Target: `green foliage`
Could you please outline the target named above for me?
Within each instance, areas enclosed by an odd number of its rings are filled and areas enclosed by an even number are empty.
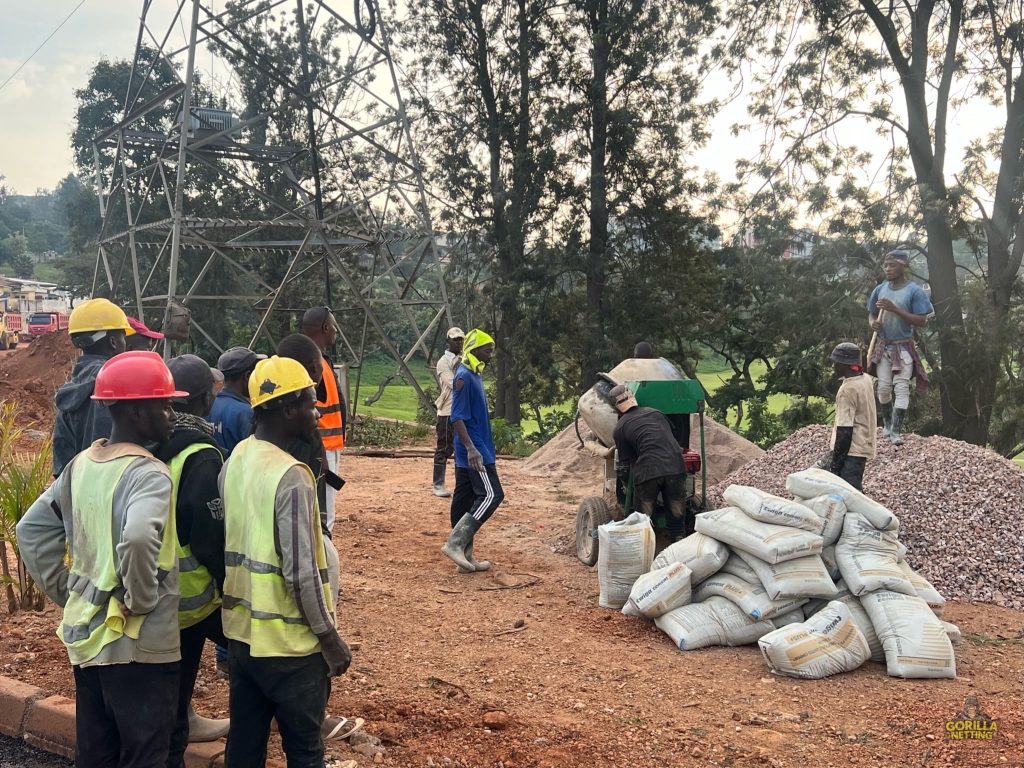
[[[435,385],[431,385],[423,388],[431,402],[429,406],[421,399],[417,399],[416,418],[417,423],[424,425],[431,426],[435,425],[438,417],[436,408],[432,405],[440,395],[440,389]]]
[[[30,506],[45,489],[51,478],[51,457],[52,443],[48,440],[31,454],[17,453],[14,447],[25,431],[16,424],[18,405],[12,401],[0,401],[0,581],[4,586],[8,610],[12,614],[20,610],[42,610],[46,597],[35,585],[22,560],[16,534],[16,526]],[[10,569],[9,552],[16,563],[13,575]]]
[[[767,449],[786,438],[789,433],[779,416],[770,413],[766,400],[760,397],[749,400],[747,406],[748,426],[743,433],[746,438],[763,448]]]
[[[822,400],[802,399],[791,399],[789,404],[779,415],[780,422],[787,433],[795,432],[805,426],[813,424],[823,424],[829,421],[830,411],[829,406]]]
[[[527,440],[535,446],[540,447],[558,434],[573,422],[575,413],[571,410],[554,409],[545,414],[541,414],[538,408],[537,431],[527,435]]]
[[[363,448],[372,448],[393,449],[399,447],[403,441],[404,433],[402,425],[395,421],[367,417],[356,421],[352,430],[351,444],[356,447]]]
[[[523,437],[523,431],[519,425],[512,424],[501,418],[496,418],[491,421],[492,432],[496,453],[500,454],[521,456],[529,454],[531,450]]]

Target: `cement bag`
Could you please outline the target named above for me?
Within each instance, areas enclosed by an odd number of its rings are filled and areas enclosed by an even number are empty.
[[[696,584],[721,569],[729,557],[729,551],[726,545],[710,537],[700,533],[694,533],[665,548],[653,561],[652,568],[662,568],[678,562],[687,566],[692,571],[692,583]]]
[[[686,605],[669,612],[655,619],[656,626],[668,635],[680,650],[693,650],[712,645],[723,645],[734,646],[751,644],[775,628],[770,621],[755,621],[729,600],[713,595],[705,602]]]
[[[837,587],[839,594],[834,600],[844,603],[850,611],[852,617],[867,641],[870,652],[870,660],[879,663],[885,663],[885,657],[884,650],[869,616],[858,598],[850,593],[844,582],[840,581]]]
[[[642,616],[653,619],[669,611],[689,603],[691,598],[691,570],[680,562],[666,567],[653,570],[639,577],[633,585],[629,598],[622,611],[625,615]]]
[[[898,562],[904,562],[908,552],[908,548],[902,542],[898,542]]]
[[[958,626],[952,623],[940,620],[940,622],[944,630],[952,645],[958,645],[961,641],[962,637],[961,632]]]
[[[810,499],[798,499],[800,503],[812,510],[817,516],[823,520],[823,529],[821,534],[825,546],[833,544],[837,541],[841,533],[846,510],[846,504],[840,495],[832,493],[820,495]]]
[[[797,608],[792,611],[775,616],[771,619],[771,623],[777,628],[804,621],[804,613],[802,608]]]
[[[858,669],[869,657],[870,651],[866,640],[852,618],[849,608],[841,602],[833,601],[805,622],[793,624],[776,630],[760,638],[758,645],[771,671],[777,674],[804,679],[819,679]]]
[[[825,567],[833,581],[837,581],[841,579],[841,575],[836,557],[836,549],[834,545],[823,547],[821,555],[822,560]]]
[[[629,598],[631,589],[635,581],[650,569],[653,558],[655,543],[655,534],[649,518],[640,512],[634,512],[622,521],[607,523],[598,527],[599,542],[598,573],[600,590],[599,605],[605,608],[621,609]]]
[[[800,597],[812,597],[827,598],[834,597],[837,593],[835,585],[820,556],[811,555],[775,564],[771,564],[747,553],[740,552],[739,556],[754,572],[770,599],[775,600]]]
[[[702,602],[713,596],[721,596],[733,602],[754,620],[768,619],[795,609],[807,602],[807,598],[795,598],[775,601],[770,599],[764,587],[760,584],[750,584],[731,574],[718,573],[700,583],[693,591],[693,601]]]
[[[753,570],[736,552],[731,552],[728,558],[720,573],[727,573],[735,576],[750,584],[759,584],[761,583],[757,575]]]
[[[929,581],[912,569],[907,562],[901,560],[898,565],[913,586],[917,595],[925,601],[937,617],[942,617],[946,600],[942,596]]]
[[[941,622],[932,612],[925,601],[915,595],[911,596],[887,590],[880,590],[862,597],[861,601],[870,618],[885,652],[887,671],[890,676],[909,678],[956,678],[955,657],[950,640]]]
[[[896,532],[877,530],[864,516],[849,511],[845,517],[843,534],[836,546],[836,557],[843,579],[852,593],[858,596],[877,590],[891,590],[916,597],[916,590],[897,563],[898,550]]]
[[[798,502],[790,501],[749,486],[737,485],[729,485],[723,493],[723,497],[730,506],[736,507],[755,520],[776,525],[789,526],[821,535],[824,525],[822,519],[811,510]]]
[[[827,494],[838,494],[844,501],[848,511],[864,515],[874,527],[883,530],[897,530],[900,522],[891,511],[855,489],[839,477],[824,469],[812,468],[788,475],[786,487],[789,492],[802,498],[811,498]]]
[[[822,537],[816,534],[790,527],[770,524],[755,520],[736,508],[729,507],[701,513],[696,516],[696,530],[735,548],[754,555],[771,564],[812,554],[820,554],[822,547]]]

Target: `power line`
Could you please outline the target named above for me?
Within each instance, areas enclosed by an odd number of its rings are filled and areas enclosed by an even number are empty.
[[[30,55],[27,59],[20,64],[17,68],[0,86],[0,91],[15,77],[50,40],[78,10],[87,0],[81,0],[78,4],[42,42]]]

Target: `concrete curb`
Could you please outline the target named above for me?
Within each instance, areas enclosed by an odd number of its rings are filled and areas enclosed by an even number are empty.
[[[61,696],[50,696],[41,689],[4,676],[0,676],[0,733],[10,737],[22,739],[33,747],[71,759],[74,757],[76,727],[74,701]],[[185,754],[185,768],[223,768],[225,743],[219,740],[214,742],[190,744]],[[283,761],[267,760],[267,768],[286,768]]]

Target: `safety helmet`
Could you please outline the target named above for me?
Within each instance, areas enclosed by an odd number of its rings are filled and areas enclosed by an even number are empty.
[[[153,399],[166,399],[188,397],[188,392],[177,390],[171,372],[159,354],[151,351],[128,351],[115,356],[106,361],[97,375],[92,399],[106,401]]]
[[[257,363],[253,372],[249,377],[248,388],[251,406],[258,407],[285,395],[313,387],[314,383],[302,364],[293,359],[280,357],[275,355]]]
[[[473,353],[475,350],[490,344],[495,344],[494,339],[484,331],[480,329],[472,329],[465,337],[462,354],[463,360],[463,364],[472,371],[478,374],[482,372],[486,364],[478,359]]]
[[[68,320],[68,330],[70,334],[99,331],[124,330],[127,336],[134,333],[124,312],[109,300],[104,298],[98,298],[85,301],[73,309]]]
[[[861,350],[857,344],[850,342],[842,342],[835,347],[831,353],[829,359],[833,362],[853,366],[860,366],[862,361]]]

